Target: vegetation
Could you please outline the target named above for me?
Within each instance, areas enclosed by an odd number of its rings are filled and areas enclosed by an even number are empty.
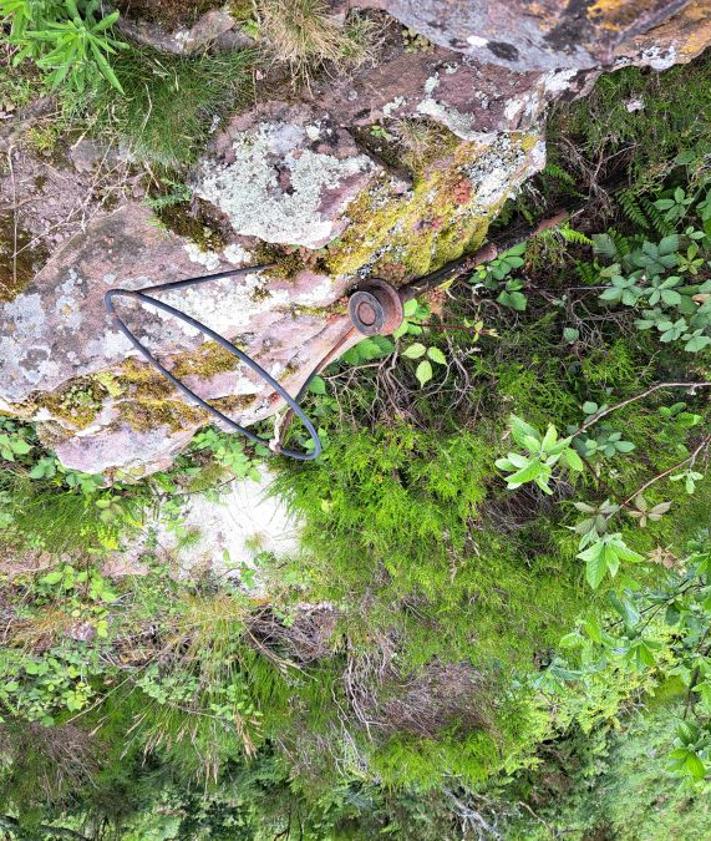
[[[708,59],[663,77],[630,68],[602,79],[588,102],[565,107],[551,122],[552,160],[545,173],[504,210],[498,224],[534,219],[568,199],[591,194],[588,213],[515,247],[428,301],[410,301],[395,335],[364,340],[312,382],[307,406],[326,447],[313,464],[273,460],[275,487],[303,522],[299,553],[286,559],[255,548],[256,569],[238,581],[208,573],[184,578],[159,543],[166,529],[188,550],[196,537],[181,520],[187,500],[202,493],[217,501],[226,484],[259,477],[266,454],[212,428],[203,429],[171,469],[140,480],[84,474],[64,468],[31,425],[0,417],[0,613],[0,827],[8,839],[308,839],[322,841],[371,838],[650,841],[711,835],[711,499],[708,470],[711,446],[711,184],[708,171]],[[30,99],[26,86],[54,87],[62,71],[72,83],[58,93],[67,123],[128,144],[161,184],[152,202],[162,209],[190,198],[176,171],[196,157],[217,118],[248,92],[251,70],[277,53],[305,83],[333,61],[364,59],[362,31],[334,29],[322,3],[264,1],[244,12],[255,50],[168,58],[143,47],[122,48],[98,5],[0,0],[15,69],[0,93]],[[113,387],[106,377],[70,394],[76,413],[92,407],[93,389]],[[128,559],[139,544],[142,569],[112,575],[111,561]]]

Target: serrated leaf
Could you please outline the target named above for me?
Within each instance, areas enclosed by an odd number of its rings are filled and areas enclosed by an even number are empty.
[[[430,360],[438,364],[443,365],[447,365],[447,361],[445,355],[439,348],[435,347],[429,347],[427,351],[427,355]]]

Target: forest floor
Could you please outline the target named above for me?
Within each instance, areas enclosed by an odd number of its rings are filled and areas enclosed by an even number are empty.
[[[548,167],[505,206],[490,235],[540,220],[565,204],[583,207],[558,228],[539,234],[406,311],[406,321],[392,338],[365,339],[314,379],[304,405],[325,444],[322,458],[307,464],[272,459],[233,436],[206,427],[170,468],[137,482],[114,483],[64,468],[28,424],[0,415],[0,618],[0,827],[9,839],[313,839],[505,839],[509,841],[655,841],[711,836],[711,169],[711,58],[661,73],[629,68],[602,77],[586,100],[558,106],[548,119]],[[0,83],[0,106],[9,113],[36,101],[37,78],[9,68]],[[60,153],[72,128],[51,117],[39,124],[34,152]],[[79,212],[91,212],[115,189],[145,190],[125,169],[118,180],[89,186]],[[79,197],[65,193],[49,235],[58,238]],[[201,57],[201,86],[227,69]],[[255,511],[248,502],[268,484],[270,494]],[[160,195],[181,189],[159,172]],[[232,81],[239,88],[244,67],[231,64]],[[296,425],[290,433],[295,446],[308,443]],[[194,155],[194,149],[170,147],[165,155]]]

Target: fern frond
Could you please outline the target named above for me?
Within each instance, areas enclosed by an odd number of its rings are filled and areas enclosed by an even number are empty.
[[[611,237],[614,241],[618,256],[622,258],[630,254],[633,249],[633,244],[630,239],[612,228],[609,232]]]
[[[543,175],[553,178],[569,186],[574,187],[576,183],[574,178],[564,169],[558,165],[552,162],[548,162],[542,172]]]
[[[640,203],[644,209],[646,215],[650,221],[653,228],[662,237],[672,234],[675,230],[674,226],[667,222],[659,211],[650,200],[645,197],[640,197]]]
[[[558,230],[563,239],[567,242],[576,244],[592,246],[594,245],[593,240],[588,237],[583,233],[572,228],[567,225],[563,225]]]
[[[585,285],[595,285],[598,281],[598,272],[593,263],[587,262],[576,262],[575,268],[581,282]]]
[[[624,213],[628,219],[644,230],[650,230],[650,223],[638,202],[637,197],[633,191],[629,189],[625,189],[620,191],[618,198],[619,203]]]

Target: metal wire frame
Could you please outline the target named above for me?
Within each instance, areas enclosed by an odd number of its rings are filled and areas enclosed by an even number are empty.
[[[260,365],[224,337],[203,323],[168,304],[153,297],[147,293],[179,289],[228,277],[234,277],[268,268],[265,264],[144,287],[137,290],[130,290],[117,287],[107,291],[104,297],[105,306],[115,325],[131,343],[135,349],[186,397],[233,430],[255,443],[265,445],[275,452],[302,461],[314,460],[321,454],[322,446],[317,431],[298,403],[308,384],[310,377],[295,398]],[[199,396],[163,365],[134,334],[115,310],[114,298],[132,298],[147,306],[159,309],[175,317],[206,335],[245,364],[268,384],[286,403],[290,409],[301,421],[309,434],[314,445],[312,450],[301,452],[282,447],[280,442],[263,438],[233,420]]]

